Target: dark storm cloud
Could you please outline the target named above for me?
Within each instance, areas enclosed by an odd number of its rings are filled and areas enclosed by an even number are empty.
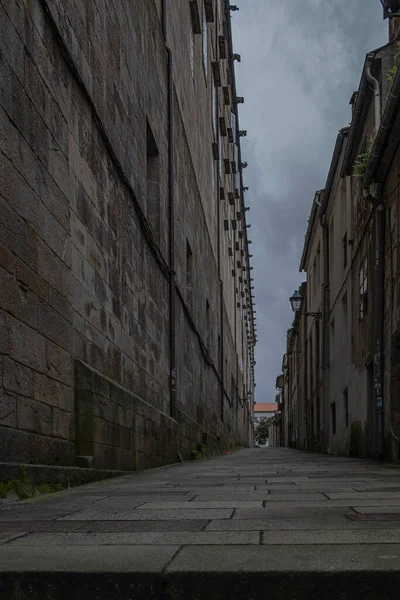
[[[293,316],[287,299],[304,278],[298,271],[310,207],[315,191],[324,186],[338,129],[350,123],[349,99],[353,91],[357,89],[366,52],[387,43],[387,24],[382,21],[381,5],[377,0],[248,0],[239,3],[240,11],[233,13],[233,31],[235,51],[241,54],[242,60],[236,69],[238,95],[245,96],[245,104],[240,107],[240,128],[248,130],[248,137],[243,140],[242,155],[249,165],[245,172],[245,184],[251,188],[246,194],[246,201],[251,207],[249,217],[256,290],[258,338],[257,353],[257,401],[271,401],[275,393],[275,377],[280,372],[287,331]]]

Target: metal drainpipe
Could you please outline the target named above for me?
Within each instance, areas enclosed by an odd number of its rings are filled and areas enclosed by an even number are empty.
[[[329,263],[330,254],[329,253],[329,231],[326,219],[326,215],[324,215],[322,223],[324,247],[324,270],[323,293],[323,304],[322,309],[323,317],[322,321],[323,329],[322,337],[323,335],[323,352],[322,363],[324,371],[324,383],[323,387],[324,393],[322,413],[324,426],[323,427],[323,435],[325,440],[325,434],[326,412],[328,412],[323,408],[329,406],[329,376],[330,372],[329,365],[329,318],[330,314],[329,309],[329,280],[330,276]],[[325,442],[329,441],[329,431]]]
[[[162,5],[162,25],[168,59],[168,160],[169,200],[168,213],[169,235],[169,267],[170,271],[169,290],[169,326],[170,346],[169,350],[170,366],[170,414],[174,419],[176,415],[176,337],[175,314],[175,302],[176,298],[175,293],[175,230],[174,215],[175,211],[174,192],[174,117],[173,94],[173,62],[172,53],[167,44],[167,0],[163,0]]]
[[[384,290],[385,268],[385,206],[382,201],[376,209],[376,266],[375,299],[375,330],[376,342],[375,365],[375,375],[376,425],[376,453],[379,458],[383,458],[384,454],[384,405],[383,400],[384,378]]]
[[[378,132],[380,127],[381,121],[381,101],[380,86],[379,82],[376,78],[372,76],[371,71],[371,67],[372,66],[368,65],[365,70],[365,74],[368,81],[373,85],[374,89],[374,94],[375,116],[375,127],[376,133]]]

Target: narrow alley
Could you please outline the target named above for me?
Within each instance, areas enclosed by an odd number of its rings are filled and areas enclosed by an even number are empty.
[[[398,598],[397,584],[400,565],[400,468],[383,463],[308,453],[289,449],[246,449],[213,459],[176,465],[91,484],[31,500],[0,504],[0,597],[11,599],[24,598],[45,600],[83,597],[87,599],[206,599],[229,598],[255,600],[262,598],[351,598]]]

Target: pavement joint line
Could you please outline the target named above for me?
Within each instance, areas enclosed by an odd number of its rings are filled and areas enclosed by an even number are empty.
[[[0,545],[4,546],[8,544],[8,543],[20,538],[25,537],[30,534],[28,533],[30,532],[19,532],[21,533],[10,534],[11,537],[8,539],[0,543]]]

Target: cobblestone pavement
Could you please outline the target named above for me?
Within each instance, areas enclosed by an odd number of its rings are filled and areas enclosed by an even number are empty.
[[[97,483],[24,502],[0,504],[0,597],[37,599],[66,598],[214,599],[221,598],[263,599],[268,588],[272,598],[347,598],[362,593],[365,598],[399,598],[398,582],[400,563],[400,467],[369,461],[313,454],[286,449],[250,449],[213,459],[173,466]]]

